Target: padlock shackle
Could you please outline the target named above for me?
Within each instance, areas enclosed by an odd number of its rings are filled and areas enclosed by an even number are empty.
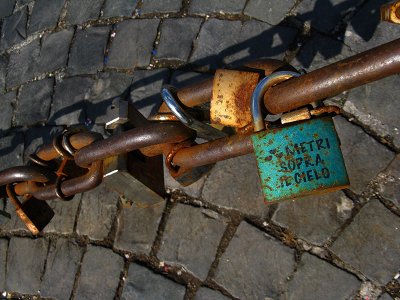
[[[400,73],[400,39],[398,39],[324,67],[313,71],[309,73],[282,83],[268,90],[264,96],[264,104],[267,110],[273,114],[277,114],[289,111],[319,100],[337,95],[343,92],[368,83],[374,81],[396,74]]]

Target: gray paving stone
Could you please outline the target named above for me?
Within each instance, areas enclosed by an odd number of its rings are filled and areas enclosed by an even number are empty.
[[[7,256],[6,290],[15,292],[31,294],[37,294],[40,288],[41,280],[41,275],[44,269],[48,248],[48,240],[44,238],[34,239],[13,237],[10,241]]]
[[[17,0],[17,5],[18,7],[22,7],[22,6],[27,4],[33,1],[34,0]]]
[[[119,281],[120,275],[123,269],[124,263],[123,258],[108,249],[89,245],[87,251],[84,256],[82,264],[81,274],[78,281],[75,299],[79,300],[84,299],[90,300],[93,299],[113,299],[116,293]]]
[[[123,208],[117,219],[117,230],[114,245],[114,248],[139,253],[149,254],[157,234],[158,227],[165,208],[165,201],[164,201],[156,205],[144,208],[133,205],[131,208]]]
[[[356,216],[354,220],[331,246],[332,251],[338,255],[341,259],[350,264],[370,278],[375,280],[384,285],[391,280],[398,271],[398,266],[400,250],[400,237],[399,239],[400,222],[399,218],[387,209],[377,200],[370,200]]]
[[[142,266],[135,264],[131,264],[129,268],[127,280],[126,280],[121,298],[124,300],[139,299],[143,300],[164,299],[184,299],[185,291],[185,287],[174,282],[160,275],[153,272]]]
[[[64,81],[56,83],[55,92],[53,99],[53,104],[51,110],[51,115],[48,124],[65,125],[71,125],[83,123],[86,117],[85,110],[85,102],[89,97],[91,89],[94,83],[93,79],[86,77],[73,77],[62,80]]]
[[[197,208],[182,204],[178,204],[172,211],[168,221],[163,235],[162,244],[158,254],[159,259],[172,263],[185,266],[189,271],[202,280],[206,279],[210,267],[215,258],[218,246],[226,228],[226,221],[224,217],[217,215],[217,218],[213,218],[208,215],[206,210],[201,210]]]
[[[0,291],[4,291],[5,289],[6,272],[7,256],[8,244],[8,240],[4,239],[0,239]]]
[[[19,95],[15,111],[15,120],[17,126],[29,126],[37,124],[45,123],[48,118],[50,110],[52,96],[53,92],[54,80],[53,78],[47,78],[42,80],[29,83],[20,89]]]
[[[6,79],[6,84],[7,88],[11,88],[21,84],[33,78],[36,71],[36,67],[39,56],[40,50],[40,43],[38,38],[27,45],[17,50],[13,51],[10,55],[7,74]]]
[[[108,236],[117,210],[118,194],[107,190],[104,185],[101,185],[93,190],[84,193],[82,197],[82,201],[80,213],[78,217],[77,229],[77,233],[81,235],[86,235],[90,238],[96,240],[103,240]]]
[[[78,268],[79,267],[83,249],[74,242],[60,237],[57,241],[51,243],[43,279],[40,290],[42,297],[52,297],[61,300],[66,299],[70,299],[70,297]]]
[[[213,169],[207,179],[202,192],[202,198],[206,201],[225,208],[235,209],[247,214],[263,217],[267,215],[269,208],[265,205],[257,171],[257,164],[253,153],[245,156],[218,162]]]
[[[138,71],[134,72],[131,88],[129,101],[146,117],[158,111],[158,109],[162,102],[162,97],[161,99],[160,93],[162,86],[168,81],[169,73],[168,69],[158,69],[156,70],[150,70]]]
[[[141,11],[143,14],[152,13],[160,13],[175,12],[179,12],[180,9],[182,4],[182,1],[178,0],[165,0],[161,1],[155,0],[144,0],[142,4]]]
[[[356,88],[350,91],[343,109],[366,127],[369,128],[384,140],[391,140],[395,147],[400,148],[400,121],[396,112],[400,110],[400,105],[395,94],[393,92],[400,83],[400,77],[396,75]]]
[[[192,47],[192,43],[195,39],[202,23],[202,19],[198,18],[183,18],[181,19],[168,19],[163,22],[161,28],[161,35],[159,44],[157,49],[156,59],[166,59],[187,61],[191,51]],[[176,42],[176,35],[179,31],[179,43]]]
[[[385,293],[379,297],[378,300],[390,300],[394,299],[387,293]]]
[[[333,63],[351,56],[355,54],[355,53],[351,51],[349,47],[344,44],[340,41],[321,35],[317,34],[308,42],[303,46],[297,56],[291,64],[296,67],[300,67],[305,68],[309,70],[313,70],[318,69],[327,65]]]
[[[245,0],[222,0],[218,1],[206,0],[192,0],[189,9],[189,13],[191,13],[203,15],[211,13],[219,13],[240,14],[244,7],[246,2]]]
[[[379,193],[380,196],[389,201],[390,201],[400,209],[400,155],[397,155],[396,157],[384,172],[377,177],[380,177],[384,180],[380,180],[378,187]]]
[[[105,0],[71,0],[68,5],[66,19],[67,23],[72,24],[81,24],[86,22],[86,21],[98,19],[102,5]]]
[[[79,194],[74,197],[74,199],[70,201],[51,200],[47,202],[52,208],[54,210],[55,214],[53,218],[50,223],[46,226],[43,232],[47,233],[51,233],[72,234],[74,230],[74,226],[78,209],[79,204],[83,195]]]
[[[15,207],[9,202],[7,202],[5,211],[11,215],[11,219],[0,225],[0,231],[13,233],[11,232],[24,232],[29,233],[29,231],[26,226],[19,218],[16,214],[15,211]]]
[[[350,188],[356,193],[360,194],[365,188],[368,183],[381,171],[385,168],[394,157],[394,154],[367,134],[360,128],[351,124],[342,117],[335,117],[334,120],[335,126],[341,142],[341,149],[343,154],[351,185]],[[371,154],[374,154],[374,159],[371,159]]]
[[[176,70],[171,74],[170,84],[177,88],[180,88],[189,86],[193,84],[198,83],[204,80],[211,78],[213,75],[208,73],[204,73],[194,72],[188,71]]]
[[[70,75],[87,74],[94,74],[103,68],[104,53],[107,43],[110,28],[108,27],[93,27],[83,30],[79,30],[76,34],[71,50],[70,57],[68,64],[68,72]]]
[[[107,66],[113,68],[128,69],[132,69],[136,67],[146,67],[150,62],[151,55],[153,48],[153,44],[156,38],[158,25],[160,20],[152,19],[143,20],[127,20],[119,23],[114,40],[111,45],[109,58]]]
[[[15,0],[4,0],[0,2],[0,18],[2,18],[11,15],[13,11],[15,4]]]
[[[344,41],[354,52],[361,52],[393,40],[397,39],[400,33],[400,28],[394,24],[380,21],[380,6],[388,2],[387,0],[377,0],[375,1],[368,1],[357,13],[352,19],[344,35]]]
[[[20,42],[24,41],[27,35],[26,33],[27,13],[27,9],[23,9],[10,16],[5,18],[3,22],[1,34],[1,38],[0,49],[5,50]]]
[[[279,225],[288,229],[299,237],[309,242],[320,245],[324,244],[331,235],[343,225],[346,220],[350,217],[353,206],[353,202],[341,192],[335,192],[323,195],[319,195],[301,198],[294,201],[287,201],[280,203],[273,217],[273,221]]]
[[[341,20],[346,13],[355,8],[358,3],[357,1],[336,0],[324,1],[313,0],[309,1],[303,1],[297,6],[296,11],[298,13],[297,17],[304,21],[310,22],[312,27],[324,32],[330,32]]]
[[[189,62],[207,69],[209,68],[214,69],[227,64],[232,64],[239,65],[245,61],[257,59],[265,57],[282,59],[289,45],[294,41],[297,31],[293,29],[279,26],[273,27],[268,24],[254,20],[247,21],[243,24],[239,21],[233,21],[213,19],[208,19],[201,28],[198,39],[194,41],[194,50]],[[259,47],[261,43],[264,47]]]
[[[350,299],[358,290],[360,283],[357,278],[307,253],[302,256],[299,267],[298,267],[293,279],[290,281],[288,289],[286,293],[286,299],[333,299]]]
[[[2,95],[0,95],[0,102],[2,105],[2,109],[0,112],[0,136],[4,134],[9,128],[10,130],[13,113],[13,108],[12,104],[16,102],[16,93],[15,91]]]
[[[256,19],[266,22],[272,25],[276,25],[281,22],[289,11],[294,5],[296,1],[292,0],[288,0],[274,1],[273,2],[260,0],[250,0],[247,4],[245,9],[244,14]]]
[[[109,116],[107,116],[107,112],[112,103],[113,99],[116,97],[121,97],[121,99],[125,99],[129,93],[130,87],[132,80],[132,76],[124,73],[112,72],[106,72],[104,73],[99,73],[98,78],[95,83],[90,96],[86,104],[87,110],[87,115],[91,120],[97,124],[104,124],[109,121]]]
[[[263,299],[268,297],[274,299],[285,290],[287,277],[294,271],[294,251],[262,232],[243,221],[238,228],[226,251],[222,256],[218,266],[214,280],[223,287],[235,297],[242,299]]]
[[[136,6],[137,6],[138,0],[106,0],[105,5],[103,11],[103,16],[101,17],[105,18],[117,16],[128,16],[126,17],[132,16]]]
[[[72,39],[74,32],[72,29],[67,29],[58,32],[45,35],[42,39],[41,44],[40,57],[38,61],[37,71],[39,75],[40,74],[54,71],[66,66],[68,55],[70,43]]]
[[[217,291],[206,288],[200,288],[197,292],[194,299],[197,300],[226,300],[230,299],[219,292]]]
[[[23,163],[24,139],[23,134],[17,133],[12,135],[0,138],[0,165],[2,169],[3,169],[15,166],[22,165]]]
[[[5,90],[5,84],[7,69],[8,60],[6,56],[4,55],[0,55],[0,94],[3,94]]]
[[[48,29],[54,29],[56,26],[59,19],[60,14],[66,0],[37,0],[34,5],[32,13],[29,24],[28,33],[31,34],[38,31],[42,31]]]

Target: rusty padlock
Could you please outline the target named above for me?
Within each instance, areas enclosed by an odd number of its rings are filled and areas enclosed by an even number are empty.
[[[340,146],[340,142],[334,126],[332,117],[312,118],[308,120],[294,123],[282,127],[264,129],[264,121],[260,108],[260,102],[266,90],[273,82],[285,80],[298,74],[291,72],[277,72],[262,80],[255,90],[252,99],[252,108],[255,132],[252,136],[252,141],[262,187],[266,203],[270,203],[287,199],[292,199],[310,194],[327,192],[346,188],[350,185]],[[310,117],[302,111],[299,115],[303,115],[305,119]]]
[[[54,216],[54,212],[52,208],[44,201],[35,199],[34,197],[28,197],[21,203],[18,198],[14,190],[12,185],[8,184],[6,187],[8,197],[15,207],[16,209],[16,213],[18,216],[24,223],[32,234],[36,235],[40,233],[50,222]]]

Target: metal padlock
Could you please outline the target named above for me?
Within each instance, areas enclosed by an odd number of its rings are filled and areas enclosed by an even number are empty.
[[[303,121],[287,126],[262,131],[255,126],[256,133],[252,135],[252,141],[257,162],[261,184],[266,203],[271,203],[287,199],[291,199],[311,194],[333,191],[349,187],[349,180],[340,147],[340,142],[334,126],[332,117],[327,116]],[[258,109],[253,110],[253,116],[254,122],[263,120]],[[253,96],[252,107],[258,107],[255,102],[261,100],[262,94]]]
[[[52,208],[44,201],[35,199],[34,197],[27,198],[22,204],[18,199],[11,185],[7,185],[7,194],[10,200],[16,208],[16,213],[18,216],[24,223],[31,232],[32,234],[36,235],[40,233],[50,222],[54,216],[54,212]]]

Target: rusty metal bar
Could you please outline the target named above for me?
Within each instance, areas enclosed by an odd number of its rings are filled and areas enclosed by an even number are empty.
[[[150,146],[167,143],[178,143],[186,140],[194,136],[195,132],[181,124],[176,122],[172,123],[152,123],[143,127],[135,128],[109,138],[108,139],[95,142],[88,146],[78,150],[75,156],[75,161],[78,166],[85,167],[96,161],[105,159],[106,158]]]
[[[210,164],[223,160],[243,155],[248,154],[253,152],[253,148],[250,133],[245,135],[236,135],[216,140],[206,143],[179,150],[175,155],[173,159],[174,164],[187,169]]]
[[[289,111],[321,99],[334,96],[342,92],[395,74],[400,73],[400,38],[393,41],[327,66],[311,72],[300,77],[291,79],[276,86],[268,90],[264,97],[264,102],[265,106],[270,113],[276,114]]]
[[[54,174],[51,171],[41,167],[35,166],[18,166],[16,167],[12,167],[4,170],[0,172],[0,186],[22,181],[30,181],[41,182],[43,183],[55,178]]]

